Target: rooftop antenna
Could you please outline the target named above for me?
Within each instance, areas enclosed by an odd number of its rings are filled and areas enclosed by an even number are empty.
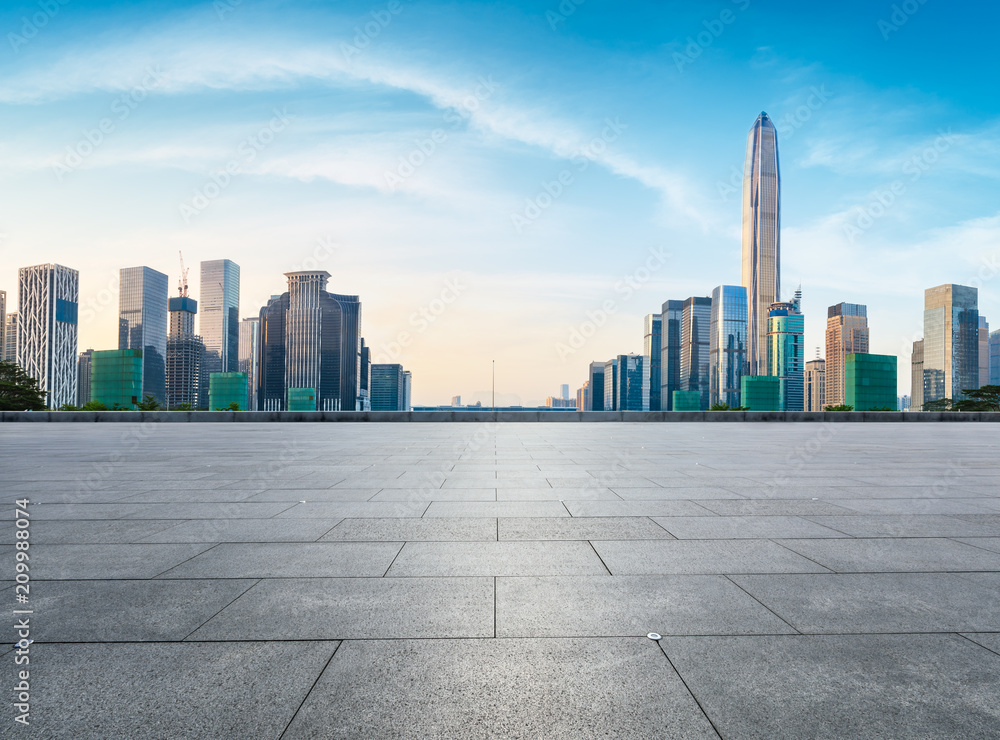
[[[178,284],[179,294],[182,297],[188,297],[188,278],[189,268],[185,268],[182,252],[179,251],[181,273],[181,277]]]

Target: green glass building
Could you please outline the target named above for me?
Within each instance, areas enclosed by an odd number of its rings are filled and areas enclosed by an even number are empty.
[[[90,399],[104,404],[110,409],[135,409],[142,398],[143,376],[143,349],[121,349],[119,350],[95,351],[91,354],[90,371]]]
[[[853,407],[856,412],[876,409],[896,409],[897,379],[897,356],[851,353],[845,357],[845,404]]]
[[[686,391],[673,391],[672,396],[672,411],[697,411],[702,410],[702,394],[700,390],[688,390]]]
[[[741,405],[753,411],[775,411],[780,410],[781,380],[778,376],[741,376]]]
[[[317,409],[315,388],[288,388],[288,395],[287,410],[292,411],[316,411]]]
[[[227,410],[234,402],[241,410],[245,410],[247,395],[247,373],[239,372],[212,372],[209,377],[209,410]]]

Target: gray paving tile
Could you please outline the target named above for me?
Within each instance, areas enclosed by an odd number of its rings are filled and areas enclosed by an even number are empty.
[[[399,489],[385,489],[371,498],[372,501],[419,501],[423,502],[438,501],[497,501],[496,488],[448,488],[431,490]]]
[[[134,504],[139,503],[178,503],[187,504],[196,503],[200,504],[209,503],[238,503],[253,495],[251,491],[243,490],[209,489],[202,489],[186,486],[182,488],[170,489],[157,489],[133,494],[121,500],[124,503]]]
[[[859,514],[855,516],[807,516],[811,521],[855,537],[967,537],[1000,535],[1000,525],[986,524],[971,522],[957,516],[934,515],[918,516],[879,516]]]
[[[986,510],[968,499],[910,498],[876,499],[837,499],[827,498],[827,502],[865,514],[930,515],[941,515],[985,513]]]
[[[123,544],[134,543],[153,533],[167,529],[179,523],[175,520],[107,520],[91,521],[69,520],[43,520],[31,527],[31,542],[36,545],[45,544]]]
[[[655,632],[663,635],[692,634],[795,634],[794,630],[726,578],[719,576],[624,576],[612,578],[596,576],[497,578],[497,637],[642,636]]]
[[[985,549],[993,552],[1000,553],[1000,537],[977,537],[973,538],[957,538],[956,541],[979,548]]]
[[[1000,630],[1000,611],[996,607],[996,591],[976,584],[961,576],[945,573],[893,573],[886,574],[774,575],[736,575],[732,579],[798,630],[808,633],[878,633],[988,631]]]
[[[705,486],[691,487],[646,488],[613,486],[612,490],[621,498],[625,500],[649,501],[664,500],[726,499],[732,499],[737,496],[726,488]]]
[[[1000,633],[962,633],[964,636],[996,654],[1000,655]]]
[[[437,576],[562,575],[607,575],[607,570],[587,542],[483,542],[463,543],[407,542],[386,575],[392,577]]]
[[[31,575],[33,580],[76,579],[146,579],[151,578],[209,549],[211,544],[61,544],[57,545],[45,545],[31,549]]]
[[[133,519],[201,519],[246,518],[251,519],[270,518],[289,508],[292,504],[285,502],[273,503],[196,503],[134,504],[135,509],[122,518]]]
[[[333,502],[368,501],[379,492],[380,488],[352,489],[333,489],[305,490],[290,488],[276,488],[270,489],[253,495],[245,501],[250,502],[288,502],[297,503],[303,500],[310,502]]]
[[[940,538],[888,538],[856,539],[782,539],[779,543],[836,572],[844,573],[871,572],[1000,571],[1000,556],[956,541]]]
[[[565,505],[574,517],[646,517],[669,516],[704,516],[710,514],[706,509],[693,502],[687,501],[654,500],[652,501],[566,501]]]
[[[215,543],[230,542],[309,542],[317,540],[336,525],[339,520],[265,519],[232,519],[212,520],[202,519],[183,522],[159,531],[144,538],[142,542],[176,543],[191,542]]]
[[[954,635],[854,636],[668,637],[661,643],[675,667],[724,738],[988,738],[1000,736],[1000,658]]]
[[[399,543],[314,542],[310,543],[287,543],[221,544],[162,575],[166,579],[216,578],[285,578],[308,577],[378,577],[383,576],[401,547]]]
[[[519,488],[497,488],[497,501],[552,501],[593,500],[621,500],[619,496],[610,489],[603,487],[581,488],[561,488],[541,487]]]
[[[413,502],[310,502],[306,503],[299,503],[279,514],[276,518],[334,519],[357,518],[402,518],[422,516],[428,507],[428,502]]]
[[[32,594],[30,608],[42,618],[36,619],[37,627],[31,635],[39,642],[121,642],[182,640],[253,585],[253,580],[197,580],[175,581],[140,580],[113,580],[109,581],[69,581],[43,582]]]
[[[325,642],[255,643],[53,644],[32,646],[31,736],[43,738],[127,738],[137,740],[160,738],[278,738],[338,645]]]
[[[790,499],[774,500],[749,499],[739,500],[730,499],[728,500],[698,500],[699,504],[710,511],[727,516],[794,516],[847,515],[856,513],[849,509],[819,500],[794,500]]]
[[[778,537],[843,537],[843,534],[817,524],[801,517],[776,515],[772,516],[748,516],[663,517],[657,517],[653,520],[678,539],[762,539]]]
[[[490,518],[509,517],[568,517],[569,513],[563,504],[558,501],[528,501],[462,502],[447,502],[435,501],[427,508],[425,517],[486,517]]]
[[[713,738],[717,736],[654,642],[642,639],[356,641],[344,643],[288,729],[284,740],[348,737],[563,738]],[[636,701],[635,687],[642,687],[642,701]]]
[[[494,583],[492,578],[329,578],[264,580],[190,636],[192,640],[279,640],[449,638],[494,637]]]
[[[33,504],[29,510],[31,518],[36,521],[43,520],[113,520],[122,519],[131,514],[141,510],[141,505],[135,504],[113,503],[56,503],[54,504]],[[4,515],[8,520],[13,518],[13,509],[3,511]]]
[[[772,542],[760,540],[671,540],[667,541],[593,541],[593,546],[613,575],[708,574],[758,573],[811,573],[828,572],[825,568]]]
[[[498,533],[500,541],[509,540],[603,540],[626,539],[672,539],[670,534],[647,517],[614,517],[606,518],[574,517],[572,518],[518,518],[500,519],[498,525]]]
[[[390,541],[394,542],[417,541],[497,541],[497,520],[486,518],[398,518],[396,519],[345,519],[321,538],[321,541]]]

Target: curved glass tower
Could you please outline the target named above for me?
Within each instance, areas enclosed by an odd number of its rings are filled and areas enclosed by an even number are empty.
[[[755,122],[748,135],[744,174],[743,191],[742,282],[747,291],[748,309],[747,354],[748,376],[767,375],[767,329],[770,305],[780,300],[780,178],[776,128],[766,113],[762,112]]]

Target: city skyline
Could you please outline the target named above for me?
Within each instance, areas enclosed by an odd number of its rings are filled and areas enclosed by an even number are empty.
[[[175,278],[177,248],[197,262],[228,257],[242,266],[240,320],[254,316],[290,269],[327,269],[337,289],[362,296],[374,362],[399,362],[419,375],[416,404],[487,400],[492,359],[496,359],[498,400],[537,406],[566,380],[578,387],[591,359],[642,351],[641,321],[671,296],[705,295],[717,285],[739,284],[741,170],[747,125],[766,109],[782,138],[782,267],[786,285],[803,284],[807,355],[823,343],[824,309],[841,301],[868,305],[873,353],[898,356],[901,394],[907,392],[909,346],[922,334],[922,290],[944,283],[978,286],[982,315],[1000,315],[997,285],[1000,214],[992,196],[1000,168],[1000,113],[979,84],[997,69],[985,35],[995,8],[971,29],[942,7],[925,6],[888,31],[892,9],[851,2],[832,21],[813,8],[724,2],[692,8],[669,3],[610,9],[590,2],[553,21],[549,5],[459,6],[401,4],[399,13],[350,1],[333,10],[233,4],[222,15],[208,3],[149,11],[65,5],[38,34],[0,60],[0,102],[12,124],[0,177],[0,228],[5,256],[0,283],[14,312],[18,266],[53,262],[80,270],[79,349],[116,347],[117,272],[141,263]],[[562,357],[557,350],[611,299],[616,305],[583,346]],[[925,49],[962,29],[963,59],[926,60]],[[14,2],[0,11],[0,25],[16,35],[38,5]],[[667,256],[646,277],[647,261],[658,249]],[[822,22],[824,38],[805,32]],[[528,368],[526,354],[545,360]]]

